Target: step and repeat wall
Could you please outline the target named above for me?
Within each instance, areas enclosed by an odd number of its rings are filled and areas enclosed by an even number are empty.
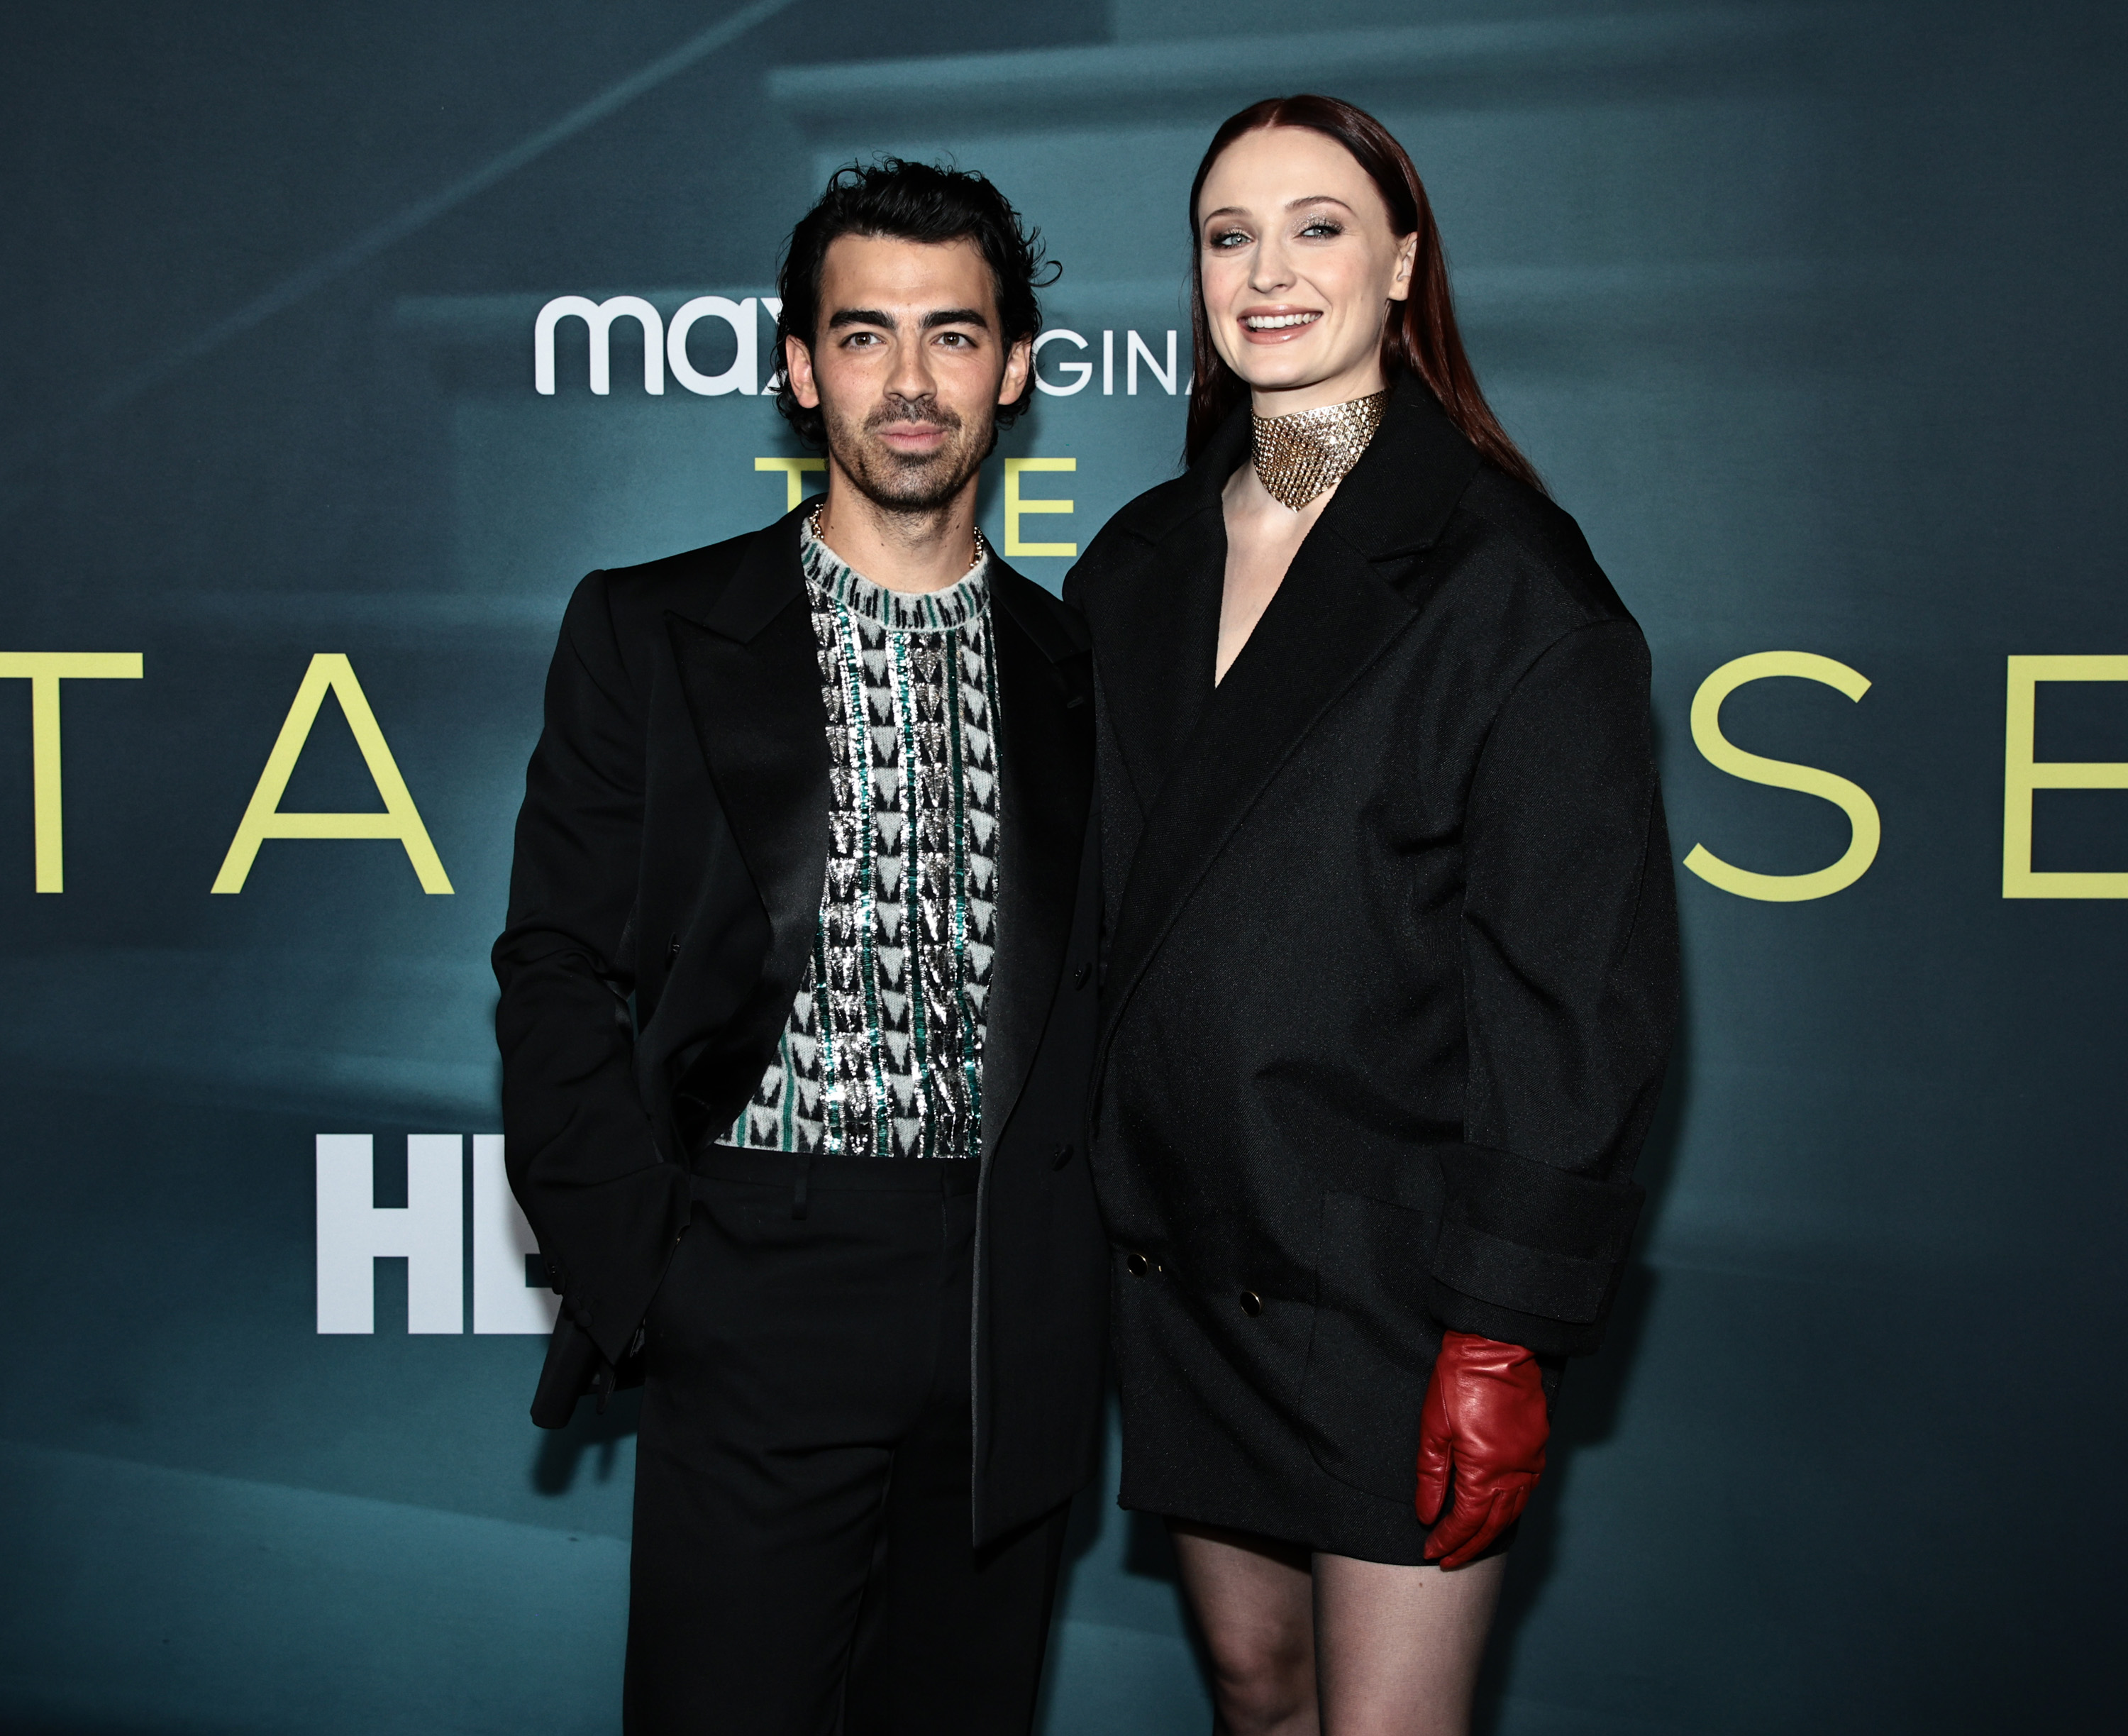
[[[1038,226],[1064,276],[1047,297],[1037,402],[986,471],[982,527],[1020,568],[1055,587],[1110,511],[1177,467],[1188,381],[1186,186],[1213,126],[1259,96],[1313,88],[1374,108],[1412,150],[1437,205],[1470,349],[1494,403],[1646,628],[1685,930],[1686,1026],[1646,1173],[1652,1202],[1608,1347],[1569,1373],[1551,1472],[1516,1553],[1484,1687],[1484,1728],[1516,1735],[2097,1728],[2121,1575],[2121,1034],[2128,900],[2128,602],[2122,587],[2120,24],[2099,7],[1898,4],[1876,9],[1553,0],[560,0],[294,7],[93,3],[13,8],[0,103],[8,206],[0,529],[0,1731],[600,1732],[618,1729],[634,1400],[543,1436],[525,1414],[552,1310],[503,1178],[487,949],[501,920],[513,816],[561,607],[577,578],[757,527],[820,483],[768,395],[778,242],[835,165],[883,150],[981,169]],[[1114,1507],[1114,1450],[1078,1510],[1042,1717],[1049,1736],[1205,1729],[1209,1704],[1161,1534]]]

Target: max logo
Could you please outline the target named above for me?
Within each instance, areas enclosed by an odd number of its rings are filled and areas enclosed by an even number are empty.
[[[696,296],[676,309],[668,323],[654,304],[639,295],[617,295],[599,302],[573,293],[551,298],[537,312],[534,330],[534,392],[552,397],[557,391],[557,331],[563,320],[581,320],[586,331],[589,391],[596,396],[610,395],[612,330],[617,320],[634,322],[641,338],[643,392],[663,396],[667,371],[688,392],[701,396],[773,395],[780,388],[780,359],[762,368],[761,351],[781,312],[780,297],[748,296],[738,301],[715,295]],[[1189,390],[1187,374],[1178,383],[1177,331],[1166,330],[1164,362],[1138,331],[1124,331],[1123,369],[1127,397],[1139,393],[1140,369],[1169,397]],[[1084,352],[1089,339],[1067,328],[1051,328],[1034,339],[1035,387],[1049,396],[1073,396],[1086,388],[1096,371],[1091,360],[1070,359],[1053,362],[1049,376],[1042,372],[1042,350],[1056,342]],[[729,327],[734,346],[731,362],[713,374],[699,370],[690,351],[690,335],[705,320]],[[1114,396],[1117,369],[1116,330],[1101,331],[1100,392]]]

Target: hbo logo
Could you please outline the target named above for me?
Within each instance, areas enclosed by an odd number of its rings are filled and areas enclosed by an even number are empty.
[[[479,1133],[470,1136],[470,1262],[467,1257],[467,1136],[457,1134],[412,1134],[406,1140],[406,1205],[400,1208],[374,1206],[374,1137],[365,1133],[316,1135],[316,1330],[321,1334],[369,1334],[374,1330],[373,1262],[382,1258],[406,1262],[408,1330],[416,1334],[459,1334],[465,1330],[465,1294],[470,1263],[473,1331],[477,1334],[546,1334],[553,1328],[559,1301],[537,1272],[536,1243],[506,1184],[502,1135]]]

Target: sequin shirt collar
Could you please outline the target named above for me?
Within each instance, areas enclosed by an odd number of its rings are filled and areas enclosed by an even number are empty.
[[[953,631],[980,618],[988,606],[990,554],[986,545],[968,572],[952,585],[937,592],[914,592],[893,590],[866,578],[832,551],[817,533],[810,517],[803,524],[800,539],[800,563],[808,581],[853,614],[893,633],[930,633]]]

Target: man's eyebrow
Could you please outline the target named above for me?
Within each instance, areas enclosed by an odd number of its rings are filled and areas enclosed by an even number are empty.
[[[893,331],[897,322],[891,314],[876,309],[846,308],[834,312],[826,323],[829,331],[853,326],[874,326]],[[928,331],[947,326],[968,325],[988,331],[990,322],[981,310],[963,307],[937,310],[923,316],[921,328]]]

